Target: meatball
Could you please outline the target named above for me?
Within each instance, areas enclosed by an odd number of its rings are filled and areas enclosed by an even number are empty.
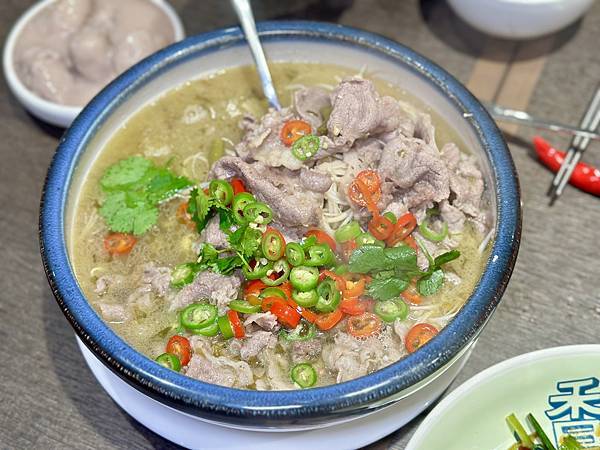
[[[103,81],[112,76],[112,66],[111,62],[112,50],[107,34],[96,28],[87,26],[75,33],[69,43],[69,53],[75,69],[82,75],[89,80],[98,81]]]
[[[160,48],[152,35],[149,31],[139,30],[127,34],[117,43],[115,44],[114,67],[119,73],[127,69],[137,62]]]
[[[69,32],[73,32],[80,28],[90,14],[93,8],[93,4],[92,0],[59,0],[54,7],[52,17],[54,22],[62,29]]]
[[[59,103],[64,103],[65,99],[65,94],[74,81],[72,76],[67,67],[66,63],[59,53],[53,50],[39,47],[35,47],[30,49],[23,55],[23,59],[17,62],[20,67],[24,84],[30,89],[42,97],[48,100]]]

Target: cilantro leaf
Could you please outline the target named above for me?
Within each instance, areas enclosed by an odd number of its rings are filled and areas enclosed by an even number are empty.
[[[244,233],[243,237],[240,243],[240,247],[239,249],[244,257],[248,258],[254,255],[257,251],[259,249],[262,236],[262,234],[259,230],[248,227]]]
[[[180,176],[175,176],[172,172],[165,168],[153,168],[148,172],[151,176],[147,184],[145,189],[148,196],[148,201],[152,203],[157,203],[170,197],[177,192],[190,186],[191,182],[187,178]]]
[[[168,198],[178,191],[189,186],[191,182],[186,178],[175,175],[165,168],[158,168],[151,161],[139,156],[134,156],[118,162],[107,169],[100,182],[102,188],[107,194],[99,211],[106,221],[109,228],[113,231],[128,233],[139,235],[149,230],[158,221],[158,203]]]
[[[194,188],[190,194],[190,199],[188,203],[188,210],[187,210],[196,226],[198,233],[200,233],[206,226],[209,220],[212,216],[213,211],[211,211],[210,206],[211,206],[209,197],[201,190]]]
[[[400,246],[384,249],[384,253],[387,267],[390,268],[408,270],[413,270],[417,268],[417,256],[414,249],[406,245],[398,245]]]
[[[231,230],[231,228],[235,223],[235,221],[232,210],[229,208],[221,206],[217,206],[217,211],[219,215],[219,226],[222,231],[227,232]]]
[[[367,294],[377,300],[387,300],[398,297],[408,286],[408,281],[394,277],[389,278],[380,278],[374,279],[367,285]]]
[[[148,204],[143,201],[128,200],[126,192],[118,191],[108,195],[100,209],[100,214],[104,217],[112,231],[130,233],[137,235],[143,234],[156,223],[158,216],[158,209],[154,206]]]
[[[152,162],[140,156],[134,156],[123,160],[110,167],[103,176],[100,182],[103,189],[108,190],[118,189],[123,190],[128,188],[143,180],[148,170],[153,167]]]
[[[219,253],[213,245],[209,243],[202,243],[200,248],[199,255],[197,262],[203,264],[207,264],[211,263],[218,258]]]
[[[425,276],[419,279],[417,283],[417,288],[420,294],[425,296],[429,296],[434,294],[442,287],[444,280],[444,272],[440,269],[435,269],[432,273]]]
[[[364,245],[353,252],[349,258],[348,267],[350,272],[359,273],[367,273],[379,269],[385,269],[386,267],[384,263],[385,258],[384,249],[378,246],[370,245]]]
[[[364,245],[353,252],[349,260],[349,271],[356,273],[365,273],[382,270],[391,270],[396,269],[408,271],[413,271],[417,270],[417,261],[416,252],[411,247],[404,245],[385,249],[375,245]]]
[[[217,259],[212,267],[213,271],[225,275],[231,274],[235,270],[243,265],[243,261],[238,255],[234,255]]]

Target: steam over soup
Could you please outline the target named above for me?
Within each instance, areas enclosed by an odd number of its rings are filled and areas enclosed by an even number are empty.
[[[117,132],[96,161],[79,196],[70,249],[77,278],[92,306],[120,335],[140,351],[167,367],[203,381],[233,387],[264,390],[304,388],[346,381],[385,367],[427,343],[455,316],[475,286],[483,268],[485,240],[491,226],[483,179],[475,158],[462,149],[455,133],[419,103],[391,85],[362,78],[336,66],[300,64],[273,64],[274,78],[286,107],[281,111],[268,110],[252,68],[232,69],[179,87],[138,112]]]

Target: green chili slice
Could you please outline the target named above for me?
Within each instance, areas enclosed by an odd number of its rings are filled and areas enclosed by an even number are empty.
[[[181,368],[181,363],[179,359],[176,355],[169,353],[163,353],[156,358],[155,361],[162,366],[175,371],[179,372]]]
[[[437,232],[430,227],[429,219],[425,218],[427,219],[423,220],[419,226],[419,230],[422,236],[427,239],[433,242],[439,242],[445,239],[448,234],[448,226],[446,222],[442,222],[442,228],[440,232]]]
[[[320,312],[327,313],[335,311],[341,300],[341,294],[336,285],[335,281],[329,279],[325,279],[317,286],[317,292],[319,297],[315,308]]]
[[[304,262],[304,265],[309,266],[324,266],[333,264],[335,261],[335,256],[332,251],[330,247],[326,244],[317,243],[307,249],[307,256]]]
[[[398,299],[390,299],[390,300],[377,301],[374,307],[374,312],[385,322],[390,323],[395,321],[396,319],[405,320],[408,314],[409,307],[402,300]]]
[[[355,240],[356,243],[358,247],[361,247],[367,245],[373,245],[378,246],[383,248],[385,247],[385,243],[375,238],[372,234],[368,232],[364,232],[359,235]]]
[[[255,202],[256,200],[253,195],[247,192],[243,192],[236,195],[233,199],[232,206],[231,208],[233,213],[234,219],[237,223],[241,225],[246,223],[246,218],[244,215],[244,208],[248,205]]]
[[[389,220],[394,224],[397,222],[397,218],[395,214],[393,212],[389,211],[387,212],[386,212],[382,215],[385,217]]]
[[[191,334],[197,335],[208,336],[215,336],[218,334],[219,330],[217,320],[214,320],[213,322],[204,327],[197,329],[191,329],[189,330]]]
[[[282,330],[281,335],[285,339],[289,341],[304,341],[312,339],[316,336],[317,332],[315,325],[304,320],[302,320],[299,325],[290,332],[286,332]]]
[[[298,266],[291,269],[290,276],[290,281],[294,289],[301,291],[308,291],[316,288],[319,280],[319,270],[315,267],[302,266]]]
[[[289,276],[290,272],[290,267],[285,259],[280,259],[273,264],[272,273],[268,273],[260,279],[260,280],[268,286],[277,286],[281,284],[287,280]],[[274,273],[276,278],[272,278]]]
[[[253,305],[248,302],[244,300],[233,300],[228,304],[229,308],[235,311],[246,314],[250,314],[260,312],[261,308],[260,305]]]
[[[316,384],[317,379],[317,375],[316,371],[311,364],[306,363],[302,363],[294,366],[291,371],[291,378],[293,382],[297,384],[301,388],[307,388],[312,386]]]
[[[306,135],[295,141],[291,149],[292,154],[299,160],[304,161],[315,155],[318,151],[320,146],[320,141],[318,137],[313,135]]]
[[[310,290],[306,291],[293,290],[292,295],[292,299],[299,305],[306,308],[313,307],[318,303],[319,296],[315,288]]]
[[[185,308],[181,313],[180,319],[182,326],[189,330],[198,329],[205,327],[213,323],[217,316],[217,308],[213,305],[206,303],[193,303]]]
[[[263,234],[261,242],[261,246],[263,254],[266,258],[272,261],[275,261],[283,257],[286,249],[286,245],[283,237],[280,232],[272,228],[268,230]]]
[[[302,247],[299,243],[294,242],[287,244],[285,251],[286,258],[288,262],[291,266],[298,266],[302,265],[305,259],[304,249]]]
[[[192,263],[186,263],[175,266],[172,272],[170,282],[172,286],[176,288],[180,288],[192,282],[196,274],[196,264]]]
[[[269,261],[263,260],[262,258],[254,260],[254,264],[251,269],[244,265],[242,268],[243,273],[246,279],[251,280],[261,279],[266,276],[268,271],[272,269],[273,263]]]
[[[227,316],[223,315],[218,317],[217,322],[218,327],[224,339],[229,339],[233,337],[234,335],[233,330],[231,326],[231,324]]]
[[[275,287],[268,287],[263,289],[261,293],[259,294],[259,298],[263,299],[265,298],[274,296],[279,297],[285,300],[287,300],[287,296],[283,290],[279,288]]]
[[[220,204],[226,206],[230,205],[233,199],[234,195],[233,188],[229,182],[222,180],[215,179],[210,182],[209,187],[209,191],[210,195],[214,197]]]
[[[350,241],[354,239],[362,233],[359,223],[356,221],[352,221],[347,224],[340,226],[335,232],[335,239],[340,243],[344,243]]]
[[[273,218],[273,214],[271,209],[269,206],[262,202],[255,201],[246,205],[243,210],[244,219],[248,222],[254,222],[258,224],[267,224],[271,222]]]

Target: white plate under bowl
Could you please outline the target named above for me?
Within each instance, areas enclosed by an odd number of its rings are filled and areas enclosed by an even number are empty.
[[[278,432],[251,431],[231,428],[207,422],[169,407],[150,398],[128,384],[112,372],[77,338],[78,345],[88,366],[100,384],[113,400],[132,417],[145,426],[162,437],[186,448],[207,450],[224,448],[224,442],[228,450],[274,450],[306,448],[312,450],[353,450],[376,441],[400,428],[425,409],[444,392],[447,386],[463,367],[471,353],[474,345],[469,346],[449,368],[432,381],[428,389],[421,389],[407,398],[375,412],[348,422],[310,430]]]
[[[502,362],[474,376],[443,399],[431,412],[421,424],[405,450],[506,450],[516,442],[512,436],[505,422],[505,417],[513,412],[525,426],[527,414],[532,413],[556,447],[561,436],[571,434],[587,447],[600,446],[600,345],[576,345],[551,348],[522,355]]]

